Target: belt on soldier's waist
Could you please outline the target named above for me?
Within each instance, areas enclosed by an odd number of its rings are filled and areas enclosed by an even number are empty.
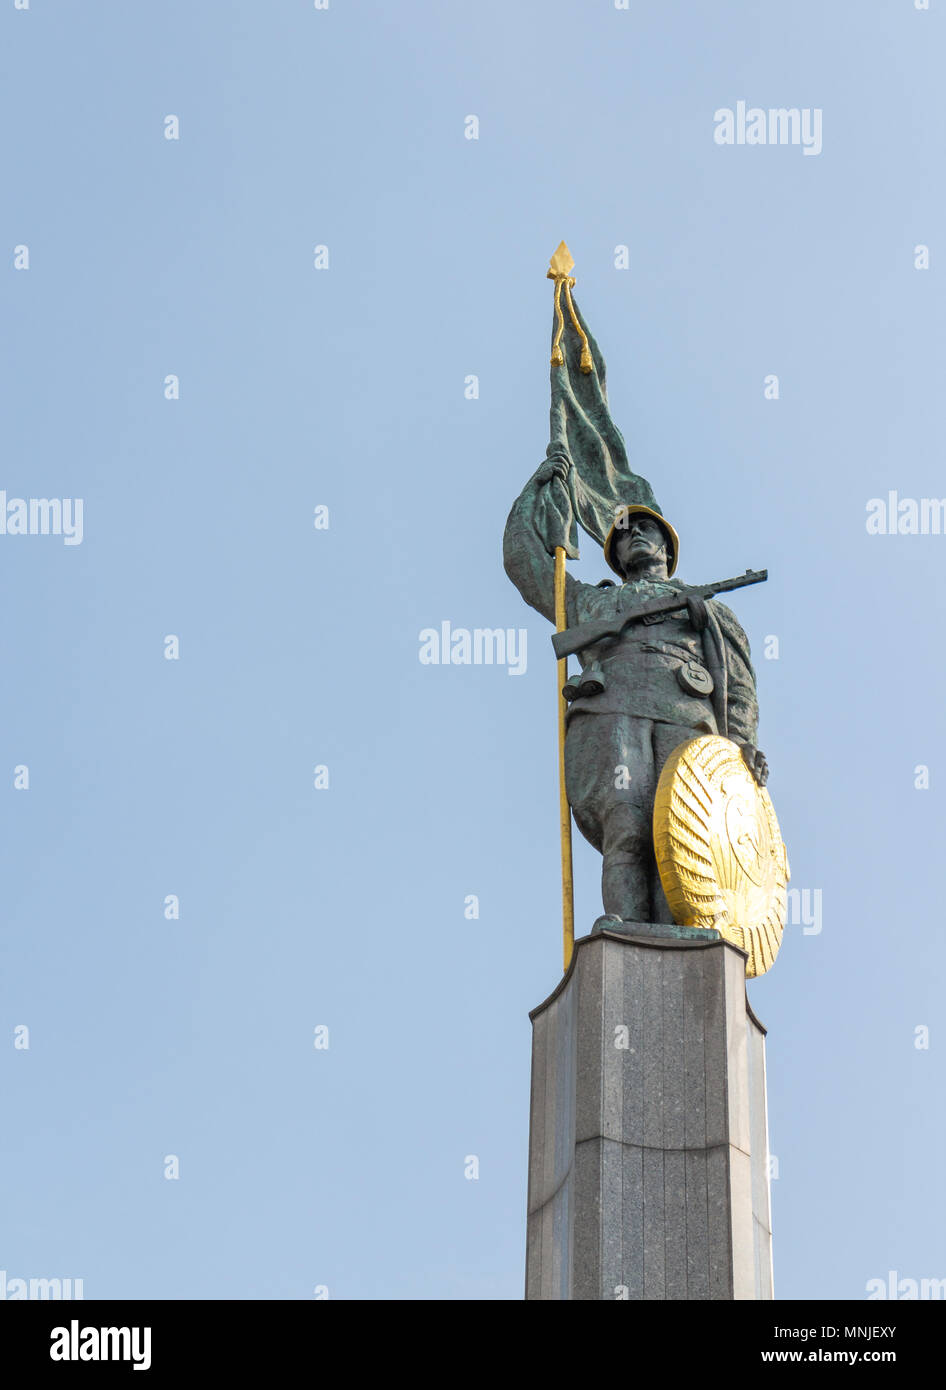
[[[610,675],[614,667],[620,665],[623,659],[633,666],[636,658],[658,657],[658,662],[643,661],[645,665],[656,665],[673,670],[678,684],[685,693],[695,698],[708,698],[713,692],[716,684],[703,662],[688,649],[667,643],[658,645],[641,643],[631,644],[622,643],[612,656],[602,655],[599,665],[603,675]]]
[[[669,643],[634,643],[622,642],[610,651],[604,650],[599,658],[602,663],[619,659],[625,656],[634,656],[638,654],[652,654],[669,657],[687,662],[697,661],[702,665],[701,657],[688,648]]]

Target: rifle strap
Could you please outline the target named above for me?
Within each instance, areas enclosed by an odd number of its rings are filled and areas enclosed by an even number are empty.
[[[692,624],[697,631],[702,633],[706,628],[711,618],[705,600],[697,596],[689,596],[686,601],[687,610]]]
[[[707,668],[713,677],[714,681],[713,701],[718,733],[724,737],[728,737],[728,664],[726,647],[718,619],[714,612],[704,603],[707,619],[706,626],[703,631],[703,645]]]

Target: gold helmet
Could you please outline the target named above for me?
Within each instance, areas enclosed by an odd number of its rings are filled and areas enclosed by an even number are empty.
[[[679,538],[673,526],[658,512],[644,504],[631,504],[621,508],[617,514],[604,542],[604,557],[609,567],[623,579],[624,575],[618,564],[614,551],[615,544],[621,532],[627,530],[629,518],[634,515],[644,515],[650,517],[662,527],[667,536],[667,569],[668,577],[672,576],[676,570],[679,553]]]

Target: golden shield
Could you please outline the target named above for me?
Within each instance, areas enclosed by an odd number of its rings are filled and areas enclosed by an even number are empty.
[[[717,735],[701,735],[674,749],[661,772],[655,799],[653,824],[655,848],[661,883],[677,924],[717,929],[722,937],[747,952],[746,976],[759,976],[771,967],[780,946],[786,915],[786,887],[789,876],[787,855],[769,794],[756,783],[735,742]]]

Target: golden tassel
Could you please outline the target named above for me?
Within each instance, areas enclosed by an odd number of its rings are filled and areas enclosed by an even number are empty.
[[[577,281],[568,273],[575,265],[567,246],[563,240],[551,259],[547,277],[555,282],[554,306],[556,319],[556,328],[551,359],[551,366],[564,366],[564,356],[561,344],[564,328],[564,317],[561,305],[561,291],[564,286],[571,321],[581,341],[580,369],[584,375],[593,372],[593,363],[587,335],[580,325],[572,300],[570,291]]]
[[[555,280],[554,305],[556,320],[556,328],[551,359],[551,366],[564,366],[564,357],[560,344],[564,328],[564,318],[561,306],[561,297],[562,277],[556,275],[550,269],[546,277]]]
[[[565,289],[567,302],[572,323],[582,342],[580,362],[580,368],[583,374],[588,374],[592,373],[593,365],[587,335],[581,327],[575,311],[570,292],[570,288],[576,284],[575,278],[570,278],[565,281]]]

